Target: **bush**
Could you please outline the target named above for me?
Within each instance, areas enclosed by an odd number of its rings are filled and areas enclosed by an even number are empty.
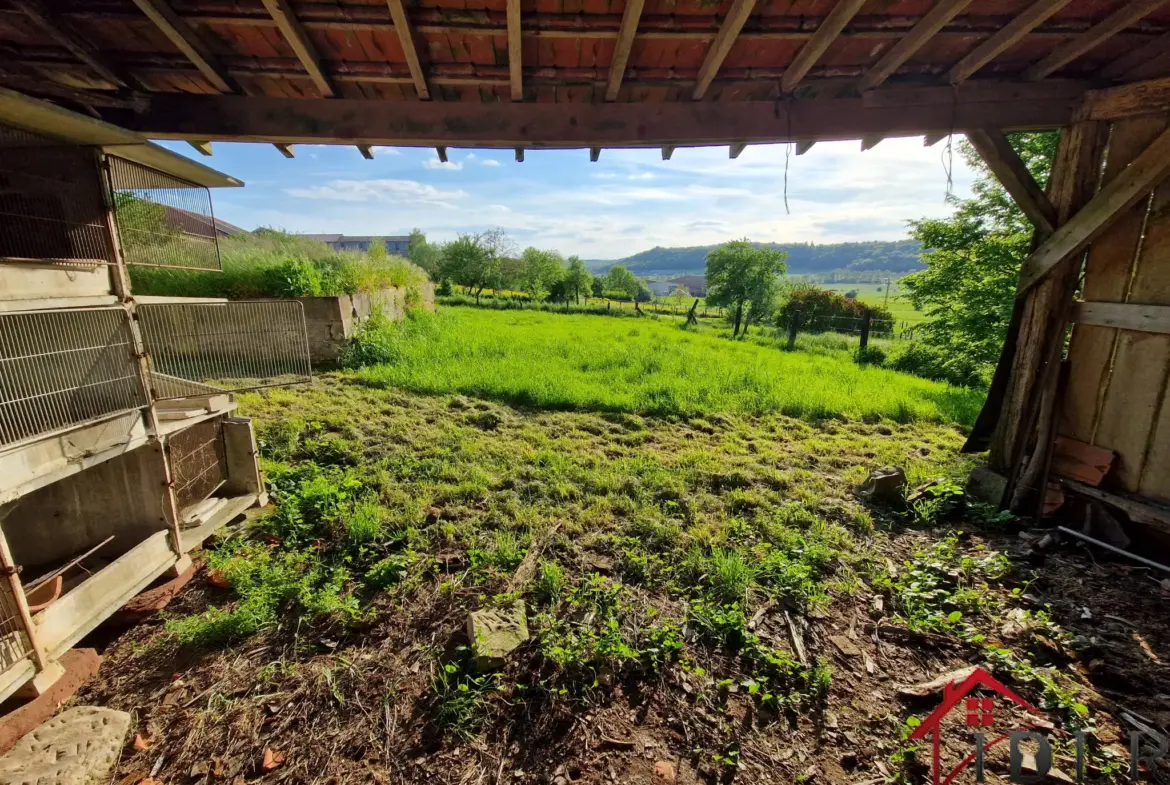
[[[889,311],[880,307],[873,307],[824,289],[813,287],[806,287],[790,292],[784,305],[776,312],[775,321],[777,327],[787,330],[794,320],[800,329],[808,331],[825,331],[854,332],[866,310],[872,314],[871,335],[888,335],[892,330],[893,320]]]
[[[963,355],[948,355],[938,349],[916,341],[905,344],[903,348],[887,361],[886,367],[895,370],[938,381],[945,381],[957,386],[978,388],[985,387],[989,383],[984,366],[974,359]]]

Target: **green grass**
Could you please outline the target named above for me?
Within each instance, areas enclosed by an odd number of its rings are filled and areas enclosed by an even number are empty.
[[[366,336],[363,360],[381,362],[355,371],[356,378],[370,386],[433,394],[453,392],[537,408],[687,416],[714,412],[775,413],[807,418],[844,417],[853,419],[959,423],[971,423],[983,398],[979,393],[851,362],[849,351],[782,352],[777,343],[732,342],[709,330],[686,331],[676,319],[611,319],[595,316],[453,308],[433,317],[421,316]]]

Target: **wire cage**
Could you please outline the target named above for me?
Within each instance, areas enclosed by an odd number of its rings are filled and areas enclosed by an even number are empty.
[[[218,418],[194,425],[170,437],[167,446],[171,467],[176,507],[181,510],[208,497],[227,480],[227,462],[222,430],[222,420]]]
[[[68,145],[0,123],[0,259],[7,261],[81,265],[112,264],[116,259],[107,219],[100,164],[94,150]]]
[[[16,577],[16,569],[12,563],[6,548],[0,548],[0,568],[6,575],[0,578],[0,672],[4,672],[30,655],[32,650],[29,634],[15,594],[19,589],[19,581]]]
[[[217,271],[221,269],[217,225],[214,217],[209,189],[116,156],[108,156],[108,174],[114,214],[123,260],[130,265]]]
[[[0,448],[110,415],[147,406],[135,353],[127,313],[119,308],[0,313]]]
[[[142,339],[150,359],[154,397],[162,399],[184,397],[191,395],[177,379],[222,390],[239,390],[299,383],[311,380],[310,358],[302,305],[297,301],[274,301],[175,304],[141,304],[137,310]]]

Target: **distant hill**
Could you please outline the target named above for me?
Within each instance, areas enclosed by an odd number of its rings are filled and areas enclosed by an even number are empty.
[[[855,272],[872,271],[909,272],[924,268],[919,258],[920,246],[917,241],[907,239],[898,241],[871,241],[817,245],[809,243],[783,244],[757,242],[757,246],[776,248],[788,252],[787,266],[789,274],[804,275],[846,270]],[[718,245],[696,247],[654,248],[619,260],[595,260],[587,263],[594,272],[604,272],[616,265],[621,265],[640,276],[673,275],[687,273],[704,273],[706,254]]]

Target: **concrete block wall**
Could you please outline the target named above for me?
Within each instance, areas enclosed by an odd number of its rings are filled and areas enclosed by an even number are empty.
[[[380,309],[384,316],[395,321],[403,320],[406,315],[406,288],[395,287],[371,292],[362,292],[349,295],[296,298],[303,304],[311,360],[314,365],[327,364],[336,362],[344,345],[372,315]],[[434,287],[432,283],[428,282],[421,289],[422,307],[430,312],[435,310]]]

